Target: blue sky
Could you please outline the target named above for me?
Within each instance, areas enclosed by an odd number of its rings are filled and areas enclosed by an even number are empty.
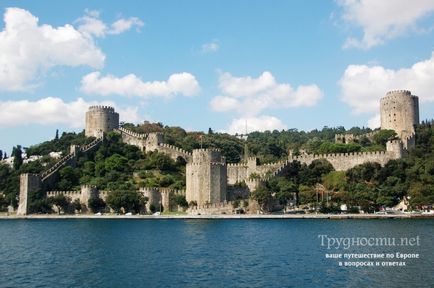
[[[84,113],[89,105],[100,104],[114,105],[122,120],[139,123],[145,120],[162,122],[167,125],[205,131],[211,126],[214,131],[244,132],[246,120],[249,131],[296,128],[302,130],[328,127],[378,126],[379,99],[389,90],[407,89],[420,97],[421,119],[434,119],[434,1],[373,1],[250,1],[2,1],[0,5],[2,20],[0,26],[0,149],[8,151],[15,145],[29,146],[54,137],[56,131],[81,131],[84,127]]]

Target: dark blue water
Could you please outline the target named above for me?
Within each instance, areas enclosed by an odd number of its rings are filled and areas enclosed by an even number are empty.
[[[6,220],[0,221],[0,287],[410,287],[434,287],[434,220],[296,220],[287,220]],[[405,267],[339,267],[336,259],[325,259],[325,253],[336,252],[404,252],[419,253],[421,258],[408,260]],[[320,244],[319,234],[335,237],[420,237],[420,245],[410,247],[352,247],[347,250],[340,249],[330,250]]]

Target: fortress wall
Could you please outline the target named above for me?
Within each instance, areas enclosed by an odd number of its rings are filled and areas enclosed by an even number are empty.
[[[266,180],[260,179],[246,179],[245,182],[250,192],[252,192],[256,190],[256,189],[260,187],[264,187],[266,183]]]
[[[229,201],[233,201],[237,199],[245,199],[249,197],[249,189],[247,188],[240,188],[231,186],[227,186],[227,193],[226,200]]]
[[[47,191],[46,196],[49,197],[54,197],[59,195],[63,195],[71,199],[71,201],[75,201],[77,199],[81,199],[81,191]],[[84,203],[81,201],[79,201],[83,204],[87,205],[87,201],[86,203]]]
[[[103,139],[102,137],[96,139],[90,143],[79,148],[79,150],[81,153],[85,153],[90,152],[94,150],[102,143]]]
[[[285,165],[285,162],[277,162],[273,163],[269,163],[257,166],[255,172],[260,175],[263,175],[269,172],[272,172],[277,170],[284,165]]]
[[[17,211],[17,215],[27,215],[28,211],[28,194],[31,192],[39,190],[41,187],[41,179],[39,175],[37,174],[33,174],[28,173],[24,174],[20,174],[20,184],[19,201],[19,205]]]
[[[238,164],[228,164],[227,167],[227,173],[228,185],[232,185],[238,182],[243,182],[247,177],[247,168],[246,164],[242,163]]]
[[[121,131],[122,141],[124,143],[138,147],[141,151],[145,150],[146,140],[142,138],[137,137],[126,133],[124,133],[120,130],[117,131]]]
[[[166,210],[170,209],[171,205],[170,200],[170,196],[174,194],[177,195],[181,195],[185,196],[185,190],[177,190],[169,188],[154,188],[142,187],[144,188],[140,188],[139,192],[143,194],[144,196],[148,198],[148,203],[147,201],[146,207],[147,211],[150,211],[150,205],[152,204],[159,210],[160,203],[162,204],[165,210]]]
[[[312,155],[314,154],[291,157],[289,159],[290,162],[294,161],[298,161],[308,165],[312,163],[312,161],[319,159],[325,159],[331,163],[335,170],[340,171],[345,171],[357,165],[369,162],[374,162],[378,163],[383,166],[390,160],[401,158],[395,152],[389,151],[386,152],[382,151],[377,152],[366,152],[344,153],[334,154]]]
[[[163,153],[167,155],[176,161],[178,157],[180,157],[186,160],[187,162],[191,160],[192,155],[190,152],[169,144],[160,143],[156,148],[155,150],[156,150],[161,153]]]
[[[145,144],[147,152],[157,150],[159,145],[159,144],[163,143],[163,134],[160,132],[154,132],[148,134],[146,140],[146,144]]]
[[[210,181],[210,203],[218,203],[226,200],[227,190],[227,169],[225,163],[211,163],[210,170],[210,176],[211,174]]]
[[[360,135],[355,135],[351,133],[336,134],[335,137],[335,143],[339,143],[344,144],[353,143],[356,141],[354,140],[359,140],[366,137],[368,139],[371,141],[373,140],[374,135],[378,133],[380,131],[374,131],[372,132],[367,133]]]
[[[191,207],[187,210],[189,214],[198,215],[216,215],[229,214],[233,214],[233,210],[232,202],[226,202],[225,200],[225,202],[209,204],[200,205],[192,207]]]
[[[57,179],[57,176],[56,172],[62,168],[67,165],[75,166],[78,154],[74,153],[73,154],[69,154],[67,155],[57,162],[47,170],[41,173],[41,180],[45,188],[46,187],[50,187],[54,185]]]

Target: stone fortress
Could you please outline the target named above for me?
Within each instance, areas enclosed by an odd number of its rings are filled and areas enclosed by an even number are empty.
[[[407,151],[415,146],[415,134],[414,125],[419,123],[419,112],[418,97],[405,90],[390,91],[380,100],[381,129],[390,129],[396,132],[399,139],[387,141],[386,151],[371,152],[341,153],[320,155],[303,153],[297,156],[290,153],[287,160],[257,166],[257,157],[248,157],[245,161],[238,163],[227,163],[220,150],[216,149],[194,149],[191,153],[175,146],[163,143],[163,135],[159,132],[143,134],[136,133],[119,126],[119,114],[115,112],[114,108],[105,106],[91,106],[86,114],[85,136],[97,138],[85,147],[72,146],[70,153],[64,157],[51,168],[40,174],[22,174],[20,178],[20,190],[18,215],[24,215],[28,213],[27,195],[30,191],[40,189],[47,191],[46,196],[54,196],[58,194],[63,194],[79,200],[83,205],[87,205],[87,201],[91,195],[105,199],[107,192],[86,185],[82,186],[81,191],[48,191],[51,183],[56,180],[56,172],[65,165],[74,165],[78,156],[94,149],[103,141],[104,133],[114,131],[120,134],[124,143],[137,146],[143,151],[156,151],[166,154],[175,160],[181,157],[186,161],[186,191],[175,191],[165,188],[143,188],[139,191],[149,199],[147,205],[162,206],[166,209],[171,206],[170,199],[171,194],[185,195],[187,202],[194,202],[198,204],[188,209],[190,213],[232,213],[233,209],[230,201],[240,197],[247,199],[250,192],[265,184],[272,177],[281,175],[292,161],[298,161],[302,163],[309,164],[318,159],[325,159],[338,171],[345,171],[357,165],[369,162],[375,162],[384,166],[389,160],[402,158]],[[349,134],[342,134],[336,135],[336,143],[349,143],[362,137],[372,138],[375,132],[364,135],[356,136]],[[245,189],[238,189],[235,184],[245,183]]]

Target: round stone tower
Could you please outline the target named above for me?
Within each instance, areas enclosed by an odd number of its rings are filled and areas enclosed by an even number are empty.
[[[381,123],[381,129],[387,129],[394,130],[401,139],[405,139],[406,138],[414,133],[414,125],[419,123],[419,104],[418,97],[410,94],[412,93],[407,90],[397,90],[388,92],[380,101]]]
[[[103,132],[104,133],[111,131],[119,127],[119,114],[115,111],[113,107],[105,106],[91,106],[86,113],[85,136],[90,137],[101,137]]]

